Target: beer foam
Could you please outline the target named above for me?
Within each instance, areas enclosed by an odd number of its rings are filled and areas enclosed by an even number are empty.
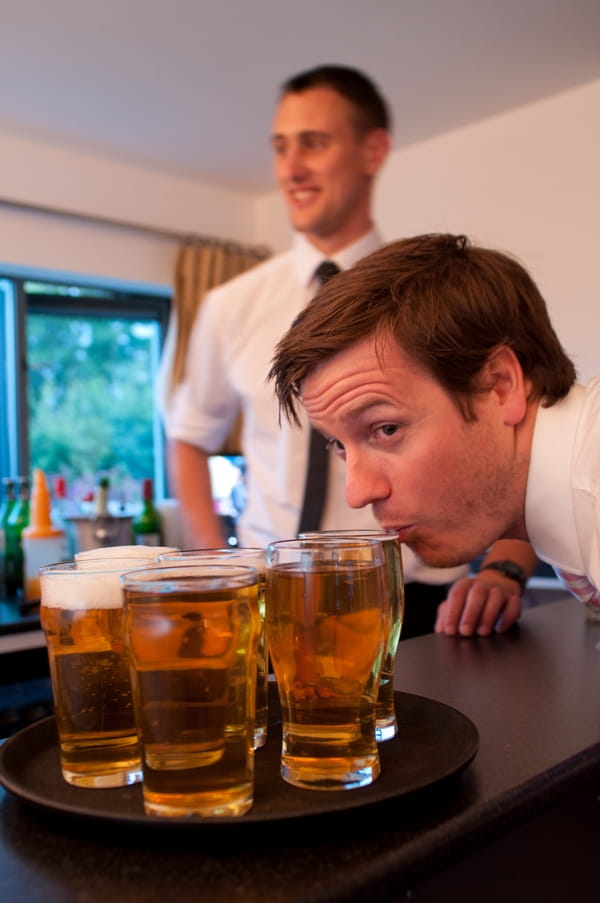
[[[122,596],[118,572],[103,574],[78,570],[71,572],[56,573],[52,575],[41,575],[41,601],[42,607],[53,608],[59,608],[63,610],[116,609],[122,607]]]
[[[47,573],[42,572],[40,578],[42,606],[70,610],[95,609],[113,609],[123,607],[120,576],[127,571],[149,566],[148,559],[128,557],[125,558],[97,560],[79,560],[70,565],[58,565]]]
[[[142,557],[152,561],[160,555],[178,551],[176,548],[167,546],[153,546],[139,544],[141,545],[107,546],[77,552],[74,557],[77,561],[88,559]]]

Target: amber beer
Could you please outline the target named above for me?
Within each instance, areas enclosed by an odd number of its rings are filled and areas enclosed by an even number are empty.
[[[125,634],[132,665],[135,707],[143,744],[143,788],[145,812],[165,816],[240,816],[249,810],[253,802],[254,765],[253,734],[257,628],[257,571],[249,567],[201,565],[171,565],[167,567],[154,567],[145,574],[139,571],[124,575],[122,581],[125,609]]]
[[[390,631],[381,671],[377,701],[376,724],[376,738],[378,742],[393,738],[398,732],[394,696],[394,677],[395,661],[400,638],[404,615],[404,584],[401,547],[398,535],[394,533],[381,536],[374,533],[374,537],[379,538],[382,543],[385,561],[385,576],[390,608]]]
[[[351,530],[301,532],[300,538],[312,539],[347,539],[351,538],[360,539],[370,538],[379,541],[382,545],[385,562],[385,575],[390,613],[390,628],[385,654],[383,659],[378,690],[376,724],[376,740],[379,742],[391,739],[397,734],[397,724],[394,694],[394,674],[395,662],[404,616],[404,584],[401,547],[397,532],[372,529],[357,529]]]
[[[257,600],[259,618],[256,657],[255,717],[254,719],[253,744],[255,750],[261,747],[266,743],[268,727],[268,655],[266,641],[266,575],[263,549],[263,558],[261,562],[255,562],[253,566],[258,570]]]
[[[383,560],[380,545],[373,543],[366,559],[364,550],[356,559],[349,549],[339,553],[339,560],[332,562],[329,553],[318,543],[307,542],[295,561],[284,554],[291,543],[274,543],[268,548],[267,591],[267,632],[270,655],[277,681],[282,711],[283,733],[281,772],[287,782],[309,789],[350,789],[371,783],[381,772],[375,736],[377,684],[389,628],[389,616],[383,581]]]
[[[259,620],[256,659],[257,666],[254,733],[253,745],[255,750],[263,746],[267,740],[268,718],[268,656],[266,644],[265,617],[265,550],[260,548],[236,547],[229,549],[186,550],[182,551],[174,550],[160,555],[160,561],[166,563],[194,563],[230,564],[255,567],[258,572],[258,609],[257,613]]]
[[[128,568],[143,564],[142,559],[111,559],[110,562],[87,562],[85,567],[76,562],[52,565],[41,570],[41,619],[48,651],[56,721],[59,738],[62,775],[68,783],[83,787],[102,788],[123,786],[141,780],[141,755],[139,738],[135,723],[128,662],[123,635],[123,612],[119,576]]]

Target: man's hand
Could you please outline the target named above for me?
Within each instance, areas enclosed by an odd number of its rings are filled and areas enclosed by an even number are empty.
[[[490,569],[480,573],[473,577],[466,577],[459,580],[452,586],[446,600],[439,606],[435,626],[435,633],[444,633],[449,636],[488,636],[495,632],[506,632],[520,616],[522,608],[521,588],[518,582]]]

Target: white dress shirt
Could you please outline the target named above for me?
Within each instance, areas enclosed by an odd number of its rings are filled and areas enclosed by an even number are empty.
[[[587,577],[596,588],[600,588],[600,377],[596,377],[585,386],[574,385],[566,398],[548,408],[538,407],[534,432],[526,496],[525,519],[529,538],[539,557],[561,570]]]

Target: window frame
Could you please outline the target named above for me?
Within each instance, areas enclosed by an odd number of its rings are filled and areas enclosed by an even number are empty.
[[[31,473],[29,447],[26,336],[26,321],[29,313],[72,316],[113,317],[121,319],[151,319],[159,324],[159,358],[164,346],[170,316],[172,299],[168,293],[154,292],[147,288],[124,290],[98,281],[90,282],[84,279],[40,276],[34,273],[15,276],[0,271],[0,296],[3,300],[3,309],[0,313],[0,347],[6,350],[4,361],[0,362],[3,376],[0,387],[0,477]],[[156,498],[164,498],[167,493],[165,438],[159,413],[155,407],[153,431],[157,460],[154,477]],[[76,289],[80,294],[69,294],[33,292],[27,290],[28,283]],[[97,297],[99,291],[107,293],[107,297]]]

